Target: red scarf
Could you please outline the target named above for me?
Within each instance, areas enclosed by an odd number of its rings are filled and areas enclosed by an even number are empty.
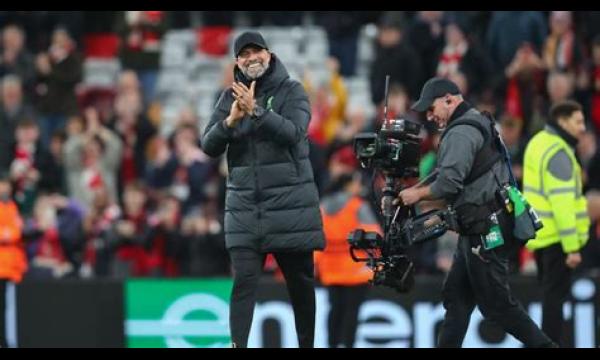
[[[461,61],[468,49],[468,43],[464,42],[456,46],[446,45],[439,59],[438,63],[437,72],[437,76],[442,77],[447,77],[458,72]]]

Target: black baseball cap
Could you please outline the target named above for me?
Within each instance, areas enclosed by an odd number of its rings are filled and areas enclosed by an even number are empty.
[[[431,79],[427,81],[423,87],[419,100],[410,108],[413,110],[419,112],[424,112],[429,109],[432,104],[436,98],[442,97],[447,94],[456,95],[460,94],[460,91],[457,85],[453,82],[447,79],[443,78],[436,78]]]
[[[264,39],[260,33],[256,32],[248,31],[250,32],[245,32],[238,36],[234,43],[234,52],[236,57],[238,56],[242,49],[249,45],[253,45],[263,49],[269,50]]]

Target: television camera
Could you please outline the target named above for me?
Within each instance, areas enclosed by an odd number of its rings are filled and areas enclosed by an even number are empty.
[[[389,79],[386,75],[385,92],[384,120],[379,133],[362,133],[355,136],[353,147],[356,157],[364,168],[382,172],[385,178],[385,185],[382,190],[383,236],[375,232],[366,232],[361,229],[356,229],[349,234],[350,255],[354,261],[365,262],[374,273],[371,283],[391,287],[400,292],[408,292],[414,284],[414,265],[408,255],[408,250],[411,245],[438,238],[448,230],[458,228],[454,211],[450,207],[440,210],[431,210],[422,214],[417,214],[413,206],[394,206],[393,201],[402,189],[401,180],[418,177],[418,171],[420,148],[420,134],[422,125],[402,119],[387,119],[387,110]],[[437,171],[421,181],[418,185],[425,184],[437,175]]]

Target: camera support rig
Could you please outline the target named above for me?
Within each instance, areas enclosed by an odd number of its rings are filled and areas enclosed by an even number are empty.
[[[414,206],[395,206],[393,203],[402,187],[399,180],[418,176],[420,145],[419,133],[422,125],[401,119],[388,121],[387,114],[389,79],[388,74],[385,85],[384,123],[378,134],[370,133],[360,133],[354,139],[354,152],[363,167],[381,171],[385,177],[385,184],[382,190],[383,237],[377,233],[356,229],[349,234],[350,254],[353,260],[359,262],[366,262],[373,272],[372,284],[389,286],[400,292],[408,292],[414,284],[414,264],[408,256],[408,249],[411,245],[437,238],[442,235],[449,229],[457,229],[455,214],[451,208],[440,210],[433,210],[417,216]],[[420,182],[419,185],[429,182],[438,172],[434,172]],[[359,251],[367,255],[362,257],[356,255]]]
[[[394,178],[386,175],[386,185],[383,192],[384,237],[375,232],[366,232],[361,229],[357,229],[349,234],[350,254],[353,260],[359,262],[367,262],[367,266],[374,272],[371,282],[375,285],[383,285],[391,287],[400,292],[408,292],[414,284],[414,264],[407,254],[410,246],[438,238],[449,230],[454,230],[458,228],[455,211],[450,207],[443,209],[436,209],[417,215],[413,206],[399,206],[393,211],[394,206],[392,202],[396,195]],[[418,184],[421,184],[438,174],[433,173]],[[366,257],[359,257],[358,252],[366,253]]]

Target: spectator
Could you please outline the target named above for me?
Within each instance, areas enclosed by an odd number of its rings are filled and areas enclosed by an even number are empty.
[[[50,193],[50,204],[56,211],[56,217],[58,225],[58,230],[59,238],[64,254],[73,267],[73,276],[78,275],[83,259],[83,254],[85,243],[85,236],[83,227],[84,213],[83,207],[76,200],[68,198],[58,193]]]
[[[573,75],[577,75],[582,69],[584,55],[579,41],[576,36],[572,27],[572,13],[569,11],[552,11],[550,17],[550,32],[545,41],[543,52],[543,59],[547,69],[551,71],[569,72]]]
[[[344,120],[346,107],[348,99],[348,92],[339,71],[340,65],[338,61],[334,58],[329,58],[327,62],[327,67],[330,71],[330,77],[322,80],[316,84],[307,84],[309,89],[314,86],[315,90],[309,92],[310,96],[312,111],[311,109],[312,117],[308,130],[308,135],[312,142],[325,149],[329,146],[336,134],[341,127]]]
[[[481,45],[484,45],[486,40],[485,35],[492,16],[493,12],[489,11],[449,11],[445,14],[452,16],[458,13],[465,17],[467,21],[471,24],[471,30],[468,35],[471,40]],[[485,53],[489,56],[488,52]]]
[[[375,59],[371,65],[370,77],[371,95],[371,100],[376,106],[380,106],[384,101],[385,79],[386,75],[390,75],[390,85],[395,84],[402,85],[406,90],[410,99],[414,99],[419,93],[419,87],[422,81],[422,67],[417,53],[410,45],[408,40],[404,38],[404,20],[388,16],[383,18],[379,25]]]
[[[526,130],[527,136],[532,136],[542,129],[548,117],[541,114],[549,114],[549,111],[552,106],[562,101],[568,100],[573,98],[575,87],[575,82],[574,75],[566,72],[552,71],[547,75],[546,82],[547,98],[540,99],[542,104],[537,117],[532,116],[531,120],[527,125]]]
[[[562,101],[570,99],[573,95],[574,89],[574,79],[573,75],[568,73],[564,72],[555,71],[550,73],[547,78],[547,89],[550,102],[550,105],[555,104]]]
[[[17,124],[26,119],[35,120],[36,118],[35,113],[32,107],[25,103],[23,95],[23,90],[21,80],[15,75],[6,75],[1,82],[1,90],[0,94],[1,98],[0,109],[0,169],[7,171],[11,161],[10,154],[15,141],[15,131]]]
[[[182,211],[185,215],[192,209],[201,205],[206,198],[205,187],[214,172],[213,163],[198,146],[198,134],[196,128],[190,125],[184,125],[175,131],[173,139],[173,150],[170,149],[167,143],[161,141],[160,150],[158,156],[154,161],[150,162],[146,178],[149,186],[158,189],[168,189],[169,193],[182,202]]]
[[[110,122],[109,126],[119,137],[123,145],[122,154],[119,164],[118,193],[122,193],[124,186],[131,182],[144,177],[146,173],[146,149],[148,142],[157,132],[154,126],[142,112],[143,108],[142,100],[139,91],[133,90],[125,90],[127,87],[122,87],[115,100],[114,106],[115,110],[115,116]],[[134,73],[128,73],[133,80]],[[126,79],[125,74],[121,78],[122,80]],[[124,85],[124,80],[120,85]]]
[[[180,231],[182,216],[182,211],[179,199],[173,196],[167,196],[159,199],[157,212],[151,216],[150,221],[151,229],[149,235],[149,241],[146,245],[146,267],[148,276],[160,277],[167,276],[171,277],[180,275],[180,268],[177,262],[177,257],[183,242]]]
[[[107,246],[110,252],[114,257],[110,268],[110,272],[112,276],[120,278],[147,276],[149,272],[146,262],[146,249],[148,245],[150,232],[149,218],[149,214],[146,208],[148,203],[145,186],[139,182],[132,182],[125,185],[123,197],[123,212],[111,226],[105,236]]]
[[[37,108],[41,114],[40,121],[43,142],[47,147],[51,136],[55,130],[64,129],[68,117],[78,113],[78,105],[75,90],[76,85],[82,80],[82,62],[80,56],[76,51],[75,44],[67,31],[63,28],[56,28],[52,34],[52,42],[48,51],[38,54],[36,61],[36,67],[38,74],[38,82],[36,86]]]
[[[408,32],[408,38],[411,45],[416,50],[419,62],[423,64],[422,69],[422,78],[429,78],[435,75],[436,71],[437,59],[436,55],[440,52],[444,45],[443,11],[419,11],[409,27]],[[411,94],[413,98],[418,94]]]
[[[409,95],[406,90],[406,88],[401,85],[395,84],[390,84],[387,114],[387,119],[404,119],[412,121],[419,121],[415,114],[409,111],[411,102]],[[377,107],[377,113],[374,118],[366,124],[367,131],[379,131],[385,118],[383,102]]]
[[[104,183],[99,183],[91,192],[91,204],[86,208],[85,217],[83,221],[83,227],[85,235],[85,245],[83,255],[83,262],[78,275],[84,278],[99,277],[105,277],[109,275],[112,262],[112,250],[107,240],[107,238],[112,226],[120,216],[121,210],[115,200],[108,191]]]
[[[353,151],[351,146],[348,145],[336,150],[331,156],[328,163],[328,174],[329,176],[325,194],[330,194],[331,192],[340,190],[338,182],[339,178],[344,174],[351,173],[359,167],[359,163]]]
[[[33,217],[27,220],[24,235],[27,239],[27,250],[31,265],[27,274],[27,278],[60,278],[76,276],[81,264],[81,258],[84,242],[82,223],[83,218],[81,209],[75,202],[56,194],[42,194],[37,197],[33,212]]]
[[[518,118],[522,121],[527,135],[533,134],[540,125],[536,123],[531,126],[536,111],[546,115],[544,111],[536,108],[536,104],[543,93],[544,83],[543,71],[544,67],[543,62],[530,43],[525,43],[518,48],[510,64],[506,67],[505,71],[506,81],[504,89],[504,100],[505,104],[504,108],[504,112],[511,117]]]
[[[489,98],[492,93],[485,93],[492,90],[493,66],[488,56],[478,44],[468,40],[468,35],[470,31],[470,24],[468,24],[466,19],[455,16],[449,20],[445,27],[445,45],[439,54],[437,63],[436,76],[450,78],[454,75],[460,72],[466,77],[466,82],[468,85],[468,92],[462,92],[471,98],[474,96],[478,98],[482,97]]]
[[[16,132],[16,143],[10,153],[13,160],[10,165],[10,177],[14,185],[14,192],[15,200],[19,207],[22,214],[28,216],[30,215],[38,191],[48,191],[59,187],[61,182],[60,173],[54,160],[48,151],[41,145],[39,127],[35,121],[26,119],[17,125]]]
[[[25,34],[26,47],[30,53],[36,53],[48,47],[50,34],[52,29],[49,15],[50,11],[3,11],[2,25],[15,25],[18,27],[22,28]]]
[[[180,265],[181,275],[185,276],[202,277],[229,276],[231,272],[229,256],[225,247],[223,227],[222,222],[218,220],[217,211],[217,205],[214,201],[210,201],[203,204],[201,208],[184,218],[181,225],[182,245],[178,252],[178,261]]]
[[[340,65],[339,70],[340,75],[346,77],[355,76],[358,51],[358,41],[360,29],[363,24],[363,13],[359,11],[339,11],[335,12],[329,11],[320,11],[316,13],[316,24],[323,27],[326,30],[329,47],[329,55],[337,59]]]
[[[142,93],[142,88],[138,76],[136,72],[132,70],[124,70],[119,74],[117,86],[117,94],[120,95],[133,93],[138,94]]]
[[[344,121],[336,132],[327,150],[327,158],[329,158],[331,154],[339,149],[348,145],[352,146],[354,137],[367,126],[367,115],[365,109],[359,105],[349,104],[346,111],[346,115]]]
[[[125,11],[118,17],[117,24],[117,31],[121,38],[121,46],[119,55],[123,68],[134,70],[137,74],[142,84],[144,103],[149,103],[154,100],[155,86],[157,80],[158,74],[162,38],[167,27],[164,11]]]
[[[22,81],[27,94],[31,93],[33,89],[35,71],[33,57],[31,53],[24,47],[25,41],[25,34],[22,28],[17,25],[7,25],[2,31],[2,44],[0,60],[0,77],[10,74],[18,76]]]
[[[69,34],[78,48],[82,48],[83,44],[83,36],[85,24],[85,20],[87,20],[84,15],[84,11],[49,11],[47,17],[48,18],[47,22],[50,29],[54,29],[58,27],[64,28]],[[50,35],[51,31],[47,34]]]
[[[48,151],[51,157],[50,162],[53,174],[48,174],[49,179],[53,180],[45,182],[45,175],[43,180],[47,185],[43,187],[51,192],[55,192],[61,194],[67,194],[68,191],[66,182],[64,164],[64,145],[66,141],[66,131],[58,131],[53,134]]]
[[[70,136],[64,146],[65,172],[66,172],[69,195],[82,203],[87,210],[91,207],[96,190],[104,188],[115,202],[117,198],[117,173],[120,163],[122,148],[122,144],[118,136],[109,129],[100,124],[97,111],[93,108],[86,108],[85,113],[85,132],[78,135]]]
[[[542,48],[544,40],[548,32],[546,22],[541,12],[537,11],[495,11],[492,15],[487,34],[487,45],[489,49],[489,54],[495,66],[497,72],[501,72],[505,70],[523,44],[530,44],[532,50],[539,54]]]

